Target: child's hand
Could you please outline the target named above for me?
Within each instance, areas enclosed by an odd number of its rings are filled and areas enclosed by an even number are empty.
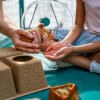
[[[40,23],[42,24],[40,24],[35,28],[34,29],[33,35],[34,41],[36,44],[40,45],[42,42],[42,37],[39,31],[39,28],[43,28],[44,26],[44,24]]]
[[[55,43],[48,48],[47,49],[44,53],[44,56],[49,59],[49,60],[54,61],[60,60],[67,56],[73,52],[73,47],[68,47],[70,46],[66,43],[61,41],[62,42],[59,42]]]
[[[47,49],[44,53],[44,55],[52,55],[50,54],[54,55],[55,53],[56,52],[60,49],[67,46],[67,44],[63,42],[57,42],[55,43],[49,47]]]
[[[66,57],[67,56],[68,56],[72,53],[73,49],[70,47],[64,47],[60,49],[59,50],[54,52],[53,54],[45,55],[45,57],[52,61],[55,61],[60,60]]]
[[[44,26],[43,24],[38,25],[38,27],[34,28],[33,37],[34,37],[34,42],[39,45],[40,50],[41,50],[43,51],[46,50],[51,45],[57,41],[54,40],[54,31],[48,30],[48,29],[43,28]],[[41,30],[41,33],[40,33]],[[42,28],[43,28],[43,29]],[[39,30],[40,29],[40,30]],[[50,32],[50,33],[49,33]]]
[[[16,29],[11,31],[11,36],[10,37],[12,40],[16,49],[26,52],[35,53],[37,53],[41,50],[38,49],[38,45],[34,43],[29,43],[21,41],[20,38],[22,35],[28,38],[32,39],[33,37],[33,35],[29,33],[29,32],[22,29]]]
[[[56,41],[51,39],[52,40],[49,39],[47,35],[44,34],[42,37],[42,44],[41,42],[39,49],[40,47],[40,50],[44,51],[50,46],[55,43],[56,43]]]

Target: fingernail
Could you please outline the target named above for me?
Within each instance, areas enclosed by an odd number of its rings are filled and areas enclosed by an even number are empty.
[[[54,54],[54,56],[57,56],[57,54]]]
[[[33,35],[32,34],[29,35],[31,39],[32,37],[33,39]]]
[[[39,46],[40,45],[34,44],[33,43],[33,48],[38,48]]]
[[[42,36],[45,37],[45,35]]]
[[[42,54],[47,54],[45,52]]]
[[[38,35],[40,32],[41,31],[37,31]]]
[[[40,46],[36,44],[36,47],[38,47]]]
[[[32,32],[32,34],[35,34],[35,32]]]

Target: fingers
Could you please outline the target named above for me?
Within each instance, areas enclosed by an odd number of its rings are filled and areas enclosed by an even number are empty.
[[[33,34],[34,40],[36,44],[39,44],[39,42],[35,33],[34,31]]]
[[[33,42],[31,43],[35,45],[37,43],[35,41],[31,41]]]
[[[46,49],[45,53],[47,53],[54,48],[51,46],[50,46]]]
[[[34,32],[36,33],[37,38],[40,44],[42,42],[42,38],[40,32],[38,31]]]
[[[45,52],[42,54],[47,55],[53,56],[55,53],[55,51],[51,51],[46,53]]]
[[[23,35],[29,38],[33,38],[33,35],[31,34],[27,31],[20,29],[21,30],[17,30],[17,33],[21,35]]]
[[[62,54],[63,52],[64,54],[63,50],[66,48],[61,48],[61,49],[57,51],[54,55],[54,56],[58,56]]]
[[[17,50],[20,50],[24,52],[33,53],[39,53],[41,51],[38,49],[34,49],[21,47],[16,47]]]
[[[33,32],[34,41],[38,44],[41,44],[42,40],[41,36],[39,31],[34,31],[36,32]]]
[[[22,51],[30,53],[39,53],[40,51],[38,48],[38,44],[37,46],[34,42],[34,44],[20,41],[21,40],[16,40],[16,42],[14,42],[15,48]]]
[[[62,54],[58,56],[45,55],[44,56],[48,59],[52,61],[56,61],[60,60],[64,58],[64,54]]]
[[[56,51],[60,49],[60,47],[59,42],[57,43],[55,43],[48,47],[45,52],[46,53],[52,50],[52,51]]]
[[[65,53],[63,51],[64,48],[63,48],[58,51],[50,51],[46,53],[44,53],[44,56],[48,59],[52,61],[56,61],[64,58],[65,57]]]
[[[21,41],[16,39],[16,41],[14,41],[14,45],[17,47],[22,46],[20,47],[31,48],[36,48],[40,47],[36,44],[29,43]]]
[[[42,37],[44,43],[48,41],[48,36],[44,35]]]
[[[20,40],[20,36],[23,35],[29,38],[33,38],[33,35],[26,31],[21,29],[17,29],[19,30],[15,30],[15,36],[14,34],[12,39],[14,43],[15,48],[22,51],[32,53],[37,53],[41,51],[38,49],[40,47],[35,43],[31,43],[25,42]]]
[[[55,57],[48,55],[44,55],[47,59],[53,61],[53,62],[56,61]]]

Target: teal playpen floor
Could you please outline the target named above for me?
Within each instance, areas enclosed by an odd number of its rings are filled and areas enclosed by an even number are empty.
[[[55,63],[53,63],[49,61],[40,53],[41,54],[36,55],[38,54],[32,55],[34,56],[41,59],[42,61],[43,66],[45,71],[46,78],[48,83],[51,87],[53,86],[65,84],[69,83],[73,83],[77,85],[79,94],[80,96],[79,95],[79,100],[100,100],[100,75],[91,73],[81,69],[79,69],[74,66],[71,68],[67,68],[57,69]],[[50,89],[46,90],[32,94],[28,95],[15,99],[13,100],[24,100],[36,98],[40,98],[40,100],[48,100],[49,90]],[[47,63],[44,63],[45,62]]]
[[[80,96],[79,95],[79,100],[100,100],[100,75],[91,73],[81,69],[79,69],[75,66],[68,68],[57,69],[56,64],[48,60],[44,57],[42,53],[38,54],[29,54],[31,55],[40,59],[41,59],[44,71],[45,71],[45,73],[48,84],[49,85],[52,87],[53,86],[65,84],[69,83],[73,83],[77,85],[79,94]],[[19,98],[13,100],[30,100],[34,98],[40,98],[40,100],[48,100],[49,90],[50,89],[46,90],[32,94],[27,95]]]

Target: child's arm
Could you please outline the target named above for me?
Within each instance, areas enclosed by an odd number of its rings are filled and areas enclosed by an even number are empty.
[[[35,53],[40,51],[35,48],[37,48],[36,44],[28,43],[24,42],[20,40],[20,36],[23,35],[29,38],[33,38],[34,37],[30,34],[28,34],[30,33],[26,31],[17,27],[17,25],[10,20],[6,15],[4,15],[3,11],[2,0],[0,0],[0,32],[5,35],[11,38],[14,44],[16,49],[21,50],[27,52],[35,52]]]
[[[100,50],[100,41],[96,41],[98,42],[90,43],[85,45],[77,46],[73,46],[72,49],[73,47],[73,52],[87,53],[99,52]]]
[[[85,15],[85,11],[84,2],[83,4],[82,0],[76,0],[77,4],[75,5],[77,5],[76,12],[76,18],[74,27],[72,29],[68,34],[63,41],[64,42],[68,43],[66,44],[72,44],[76,39],[77,41],[77,39],[80,35],[82,32],[84,28]]]
[[[10,37],[10,33],[15,28],[18,26],[14,24],[6,15],[4,15],[4,13],[3,13],[3,8],[2,8],[2,0],[0,0],[0,32],[2,32],[2,34],[6,35],[5,35]],[[16,26],[16,27],[15,26]]]

